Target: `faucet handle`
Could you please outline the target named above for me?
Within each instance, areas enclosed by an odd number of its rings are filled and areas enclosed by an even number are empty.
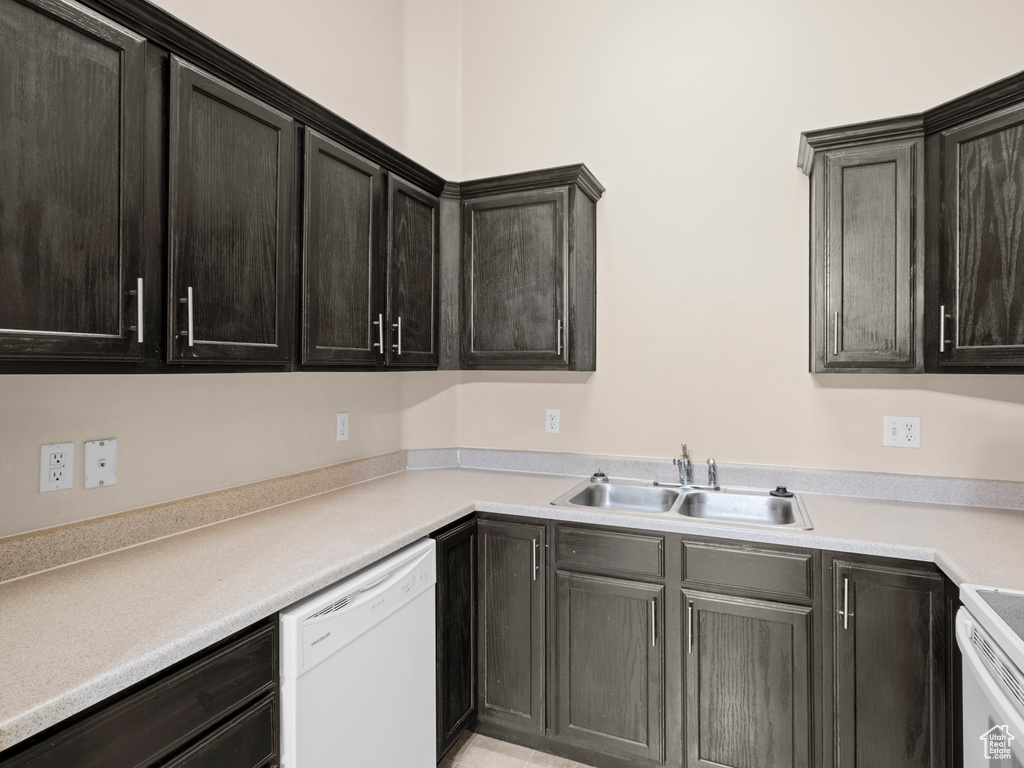
[[[681,458],[685,460],[689,459],[688,449],[687,444],[683,443],[685,444],[681,444]]]

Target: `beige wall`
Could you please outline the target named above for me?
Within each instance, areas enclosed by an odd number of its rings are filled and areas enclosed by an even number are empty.
[[[402,375],[322,373],[166,376],[0,376],[0,536],[43,528],[389,451],[401,448]],[[167,10],[388,143],[401,148],[405,134],[404,6],[397,0],[159,0]],[[47,442],[76,442],[75,484],[71,490],[42,494],[38,492],[39,446]],[[115,436],[119,441],[119,482],[113,487],[85,491],[83,476],[84,441]],[[350,412],[350,440],[335,442],[335,413]]]
[[[1024,479],[1024,376],[814,377],[807,373],[807,181],[794,166],[799,131],[922,110],[1023,68],[1017,39],[1024,8],[1011,0],[965,5],[951,0],[863,0],[856,5],[798,0],[643,0],[160,0],[159,4],[366,130],[448,178],[469,178],[584,160],[610,190],[599,206],[599,370],[596,374],[466,373],[0,377],[0,536],[36,529],[390,450],[455,444],[671,457],[685,439],[698,457],[712,455],[723,461]],[[39,444],[74,440],[78,451],[75,490],[46,494],[36,492]],[[120,483],[110,489],[82,490],[82,442],[105,437],[120,439]],[[880,445],[882,414],[922,416],[921,450],[883,449]],[[346,444],[333,441],[334,412],[350,411],[352,437]],[[561,408],[562,434],[543,433],[544,408]]]
[[[585,161],[609,190],[598,208],[598,371],[591,376],[463,374],[459,394],[459,442],[468,445],[669,457],[686,441],[695,455],[730,462],[827,467],[1024,480],[1024,378],[1020,376],[813,376],[807,373],[808,275],[808,181],[795,166],[800,131],[921,111],[1024,68],[1018,40],[1024,5],[1006,0],[965,5],[958,0],[862,0],[856,4],[790,0],[764,3],[747,0],[474,0],[464,3],[462,61],[462,171],[469,178],[570,162]],[[882,415],[916,415],[922,418],[922,448],[914,450],[881,447]],[[561,434],[543,433],[544,407],[561,408]]]

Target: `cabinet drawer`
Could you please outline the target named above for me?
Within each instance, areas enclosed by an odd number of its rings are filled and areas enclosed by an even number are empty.
[[[197,659],[171,675],[155,681],[136,693],[94,714],[2,765],[2,768],[132,768],[149,765],[190,741],[249,700],[277,688],[277,625],[272,623],[214,652]]]
[[[278,717],[275,695],[270,695],[256,705],[247,709],[181,755],[167,764],[163,768],[258,768],[275,756],[276,732]]]
[[[682,541],[682,578],[684,582],[732,588],[762,595],[790,597],[811,600],[813,593],[813,553],[723,545],[704,542]]]
[[[660,536],[587,529],[568,526],[557,526],[555,533],[556,560],[559,568],[565,570],[577,569],[590,571],[609,572],[660,578],[664,577],[664,538]]]

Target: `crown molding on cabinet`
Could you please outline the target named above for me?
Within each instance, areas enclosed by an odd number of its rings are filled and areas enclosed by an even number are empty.
[[[798,156],[798,165],[806,175],[810,175],[816,153],[829,150],[922,136],[924,131],[923,115],[908,115],[900,117],[873,121],[805,132],[801,134]]]
[[[576,185],[595,203],[600,200],[605,188],[584,164],[574,164],[540,170],[497,176],[462,182],[459,186],[463,198],[481,196],[494,193],[510,193],[548,188],[560,185]]]
[[[436,195],[441,192],[445,184],[444,179],[301,93],[242,57],[230,51],[203,33],[163,10],[143,0],[81,0],[88,6],[147,38],[151,42],[207,70],[233,85],[287,113],[300,122],[326,134],[367,158],[397,173],[409,181]]]

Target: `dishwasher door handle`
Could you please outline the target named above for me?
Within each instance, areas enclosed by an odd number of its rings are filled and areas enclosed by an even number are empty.
[[[374,588],[387,581],[392,576],[392,572],[388,572],[360,588],[358,592],[364,593]]]

